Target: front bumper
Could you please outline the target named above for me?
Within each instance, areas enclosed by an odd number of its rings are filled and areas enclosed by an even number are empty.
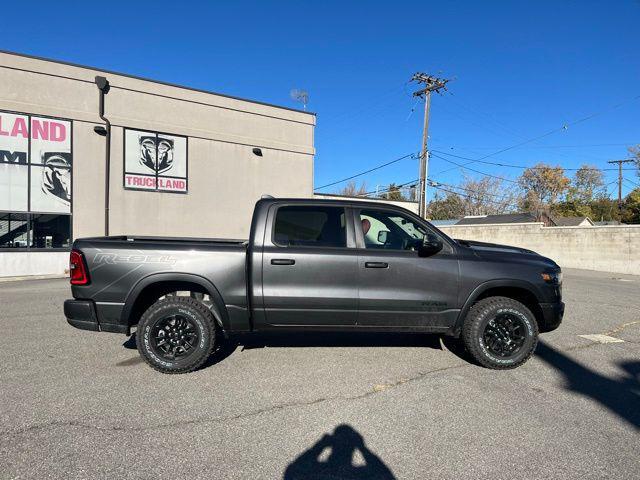
[[[541,303],[540,305],[543,316],[543,321],[540,327],[541,332],[548,332],[557,329],[562,321],[565,308],[565,304],[562,302],[557,302],[555,303]]]
[[[86,300],[69,299],[64,301],[64,313],[68,323],[78,329],[93,331],[101,331],[117,333],[129,333],[129,327],[126,325],[107,323],[100,323],[96,311],[96,307],[94,301]]]

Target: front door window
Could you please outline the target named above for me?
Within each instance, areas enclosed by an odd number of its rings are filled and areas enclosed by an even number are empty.
[[[426,235],[428,233],[426,229],[409,218],[395,212],[379,210],[362,210],[360,213],[360,219],[365,247],[369,249],[402,250],[416,251]]]

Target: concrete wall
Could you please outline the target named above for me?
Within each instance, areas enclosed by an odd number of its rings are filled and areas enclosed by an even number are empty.
[[[454,238],[490,242],[526,248],[553,259],[562,267],[575,268],[640,275],[640,225],[627,226],[577,227],[545,227],[540,223],[526,223],[528,224],[447,226],[438,227],[444,232]]]
[[[58,275],[62,276],[68,273],[69,261],[69,252],[63,252],[32,251],[28,252],[0,252],[0,278],[5,277],[14,277],[36,275]]]

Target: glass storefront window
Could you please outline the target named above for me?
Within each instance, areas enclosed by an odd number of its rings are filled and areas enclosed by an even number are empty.
[[[52,248],[68,248],[70,245],[70,216],[66,215],[44,214],[38,214],[36,215],[31,215],[31,221],[30,225],[31,233],[31,248],[45,249]]]
[[[71,216],[54,214],[33,214],[0,212],[0,249],[55,249],[60,248],[65,249],[70,247],[71,231]]]
[[[26,248],[28,244],[28,238],[27,234],[28,228],[28,217],[26,214],[18,213],[0,213],[0,248]]]

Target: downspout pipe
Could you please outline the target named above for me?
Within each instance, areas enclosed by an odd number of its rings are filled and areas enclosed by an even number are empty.
[[[105,96],[108,92],[110,88],[110,84],[106,78],[102,76],[95,76],[95,82],[99,91],[99,116],[101,120],[105,122],[106,130],[105,164],[105,199],[104,226],[105,236],[109,236],[109,220],[110,190],[110,174],[111,140],[111,124],[108,118],[105,117]]]

